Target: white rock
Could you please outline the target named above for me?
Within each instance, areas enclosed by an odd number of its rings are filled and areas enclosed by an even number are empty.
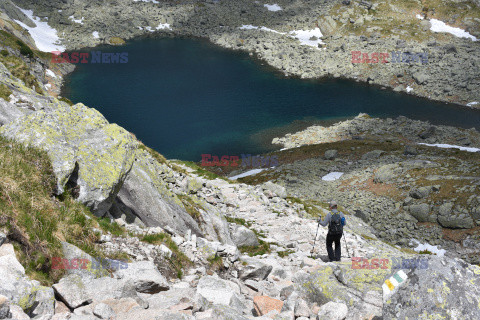
[[[167,281],[164,276],[160,273],[152,261],[139,261],[139,262],[128,263],[128,268],[119,270],[115,272],[115,276],[124,279],[128,280],[132,280],[135,284],[137,292],[148,293],[156,293],[162,291],[168,290],[170,287]]]
[[[113,309],[108,305],[103,303],[100,303],[96,305],[92,313],[101,319],[111,319],[115,318],[115,313]]]
[[[348,307],[343,303],[337,303],[331,301],[321,306],[319,311],[317,315],[317,320],[341,320],[345,319],[348,313]]]
[[[163,244],[162,243],[159,247],[160,251],[162,254],[163,255],[169,258],[172,256],[173,252],[167,247]]]

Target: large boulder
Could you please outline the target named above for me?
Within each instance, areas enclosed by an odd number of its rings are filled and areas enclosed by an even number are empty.
[[[327,150],[326,152],[325,150],[324,158],[327,160],[334,160],[338,155],[338,151],[336,150]]]
[[[216,305],[203,312],[199,312],[195,314],[195,320],[223,320],[227,319],[242,320],[247,320],[251,319],[242,315],[242,313],[233,308],[227,306],[220,305]]]
[[[37,25],[26,15],[13,3],[9,0],[2,0],[2,2],[0,2],[0,8],[12,19],[17,20],[27,25],[27,26],[31,28],[35,28]]]
[[[319,26],[322,33],[325,36],[333,35],[337,27],[337,25],[334,19],[330,16],[325,16],[319,20]]]
[[[201,304],[206,308],[210,305],[219,305],[228,306],[242,312],[245,308],[244,300],[241,295],[239,286],[233,282],[215,277],[211,276],[204,276],[199,281],[197,287],[197,295]]]
[[[120,269],[114,273],[116,277],[126,280],[131,280],[134,282],[137,292],[154,294],[162,291],[168,290],[170,287],[165,277],[159,272],[157,268],[152,261],[142,261],[138,262],[128,263],[128,268],[124,269]]]
[[[479,299],[480,295],[480,266],[470,265],[459,259],[452,259],[445,257],[432,257],[428,261],[428,268],[417,268],[409,271],[404,284],[383,303],[383,319],[417,319],[424,314],[433,319],[480,319]]]
[[[272,192],[276,195],[281,198],[285,198],[287,197],[287,193],[285,187],[282,186],[274,183],[270,181],[268,181],[263,185],[263,189],[266,190],[268,190]]]
[[[402,169],[396,164],[387,164],[389,165],[384,165],[378,168],[379,169],[375,172],[374,181],[376,183],[390,183],[394,181],[399,175],[402,171]]]
[[[362,155],[361,159],[364,160],[375,160],[379,158],[386,153],[382,150],[374,150],[369,152],[368,152],[363,155]]]
[[[109,299],[120,300],[124,298],[133,298],[141,307],[148,308],[148,303],[142,299],[137,295],[135,282],[129,279],[119,279],[108,277],[93,279],[86,279],[77,274],[71,274],[61,279],[58,283],[53,285],[54,290],[59,299],[67,305],[71,309],[75,309],[85,304],[89,304],[95,302],[100,302]]]
[[[23,116],[24,114],[21,110],[14,105],[0,98],[0,126],[4,125]]]
[[[240,247],[245,246],[258,246],[259,242],[256,235],[253,231],[249,229],[244,226],[239,225],[235,225],[234,230],[232,234],[233,242],[234,242],[236,246]]]
[[[452,229],[461,228],[467,229],[469,228],[473,228],[475,225],[473,218],[466,212],[461,213],[454,210],[454,203],[444,203],[439,208],[438,219],[438,223],[442,226],[446,228],[454,228]]]
[[[121,203],[131,210],[146,226],[159,226],[163,227],[167,225],[180,234],[185,234],[189,228],[198,235],[202,234],[197,223],[186,211],[183,207],[181,201],[168,189],[165,181],[162,177],[169,169],[165,164],[161,164],[153,159],[149,153],[143,150],[138,150],[131,170],[124,182],[118,193],[116,201]]]
[[[10,301],[12,305],[17,305],[26,313],[32,316],[52,316],[54,312],[54,300],[53,290],[47,287],[41,286],[39,282],[34,280],[30,280],[25,274],[25,270],[16,258],[12,244],[5,244],[0,247],[0,295],[4,296]]]
[[[72,244],[66,242],[62,242],[62,246],[63,258],[70,264],[76,263],[78,267],[70,268],[66,268],[63,263],[57,263],[57,267],[61,269],[66,269],[66,274],[77,274],[84,278],[90,278],[88,279],[103,277],[109,275],[109,274],[105,268],[100,268],[101,264],[99,261]],[[54,257],[54,259],[63,259],[58,257]],[[83,262],[80,260],[87,260],[88,262]]]
[[[273,268],[272,266],[263,262],[259,259],[251,257],[246,256],[242,256],[241,259],[245,264],[239,271],[239,278],[243,280],[251,279],[260,281],[266,279],[272,270]]]
[[[37,147],[46,151],[51,159],[55,175],[57,179],[57,192],[61,194],[68,182],[72,187],[79,187],[77,200],[90,207],[95,214],[102,216],[110,207],[127,174],[130,170],[135,159],[135,151],[139,142],[127,131],[115,124],[110,124],[97,110],[87,107],[82,104],[77,104],[73,106],[61,107],[50,112],[40,111],[17,119],[0,128],[0,134],[20,142]]]
[[[337,303],[331,301],[321,306],[319,311],[317,315],[317,320],[341,320],[345,319],[348,313],[348,308],[346,304],[342,303]]]
[[[227,222],[218,209],[201,200],[194,195],[188,194],[183,195],[184,199],[188,198],[189,205],[195,205],[201,216],[193,218],[187,211],[185,206],[178,196],[169,189],[168,183],[178,181],[184,178],[181,174],[170,168],[168,164],[159,162],[148,152],[142,148],[136,152],[134,164],[118,193],[114,203],[109,213],[115,218],[122,217],[128,222],[151,226],[168,227],[179,234],[186,234],[190,229],[193,234],[204,237],[211,241],[219,241],[223,243],[233,244],[228,228]],[[187,176],[190,181],[201,179],[194,176]]]
[[[426,73],[419,71],[417,72],[415,72],[412,76],[414,80],[415,80],[417,84],[422,84],[426,83],[429,79],[429,77]]]
[[[272,311],[278,311],[278,313],[280,313],[284,304],[283,301],[269,297],[270,296],[255,296],[253,301],[256,314],[259,316],[262,316],[267,314]]]
[[[0,295],[0,319],[3,319],[10,318],[11,314],[10,313],[10,303],[7,297]]]
[[[436,222],[437,218],[435,214],[431,214],[430,205],[426,203],[421,204],[409,205],[408,210],[412,216],[414,216],[418,221],[423,222]]]
[[[294,277],[295,288],[301,298],[305,300],[310,305],[315,303],[319,305],[324,305],[330,302],[342,303],[349,306],[349,312],[356,315],[360,318],[369,318],[373,316],[381,316],[382,312],[382,285],[386,278],[389,274],[390,270],[386,269],[352,269],[352,264],[342,264],[338,265],[328,264],[319,268],[310,274],[301,272],[297,273]]]

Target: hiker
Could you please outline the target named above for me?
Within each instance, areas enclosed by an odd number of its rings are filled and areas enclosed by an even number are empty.
[[[340,241],[343,234],[343,227],[346,223],[345,218],[343,213],[337,210],[337,203],[334,201],[330,201],[330,208],[331,212],[328,213],[323,221],[321,221],[321,216],[318,221],[324,228],[328,223],[328,233],[326,239],[326,244],[328,255],[330,261],[340,261],[341,257],[341,248]],[[333,251],[332,245],[335,241],[335,254]]]

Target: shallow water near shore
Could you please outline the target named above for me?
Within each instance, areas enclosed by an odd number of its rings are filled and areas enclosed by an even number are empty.
[[[288,78],[250,58],[248,54],[224,49],[202,40],[167,38],[134,40],[121,47],[101,46],[91,50],[106,52],[128,53],[128,62],[124,64],[78,64],[76,70],[65,79],[62,95],[76,103],[81,102],[100,111],[111,122],[116,123],[135,134],[137,138],[167,157],[185,160],[201,161],[201,154],[226,155],[255,154],[267,152],[281,147],[271,145],[271,138],[304,129],[309,125],[352,117],[364,112],[376,117],[395,117],[403,115],[413,119],[428,120],[432,123],[480,129],[480,111],[416,97],[346,80],[325,80],[319,81]]]

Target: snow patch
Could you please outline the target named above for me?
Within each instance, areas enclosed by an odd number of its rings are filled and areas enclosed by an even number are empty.
[[[155,0],[132,0],[135,2],[141,2],[139,1],[143,2],[147,2],[145,3],[151,2],[155,4],[159,4],[159,2]]]
[[[287,33],[280,32],[263,26],[261,27],[250,25],[243,25],[238,29],[249,30],[258,30],[270,32],[288,36],[299,40],[302,45],[306,45],[314,47],[318,49],[318,44],[323,44],[324,42],[319,38],[323,36],[319,28],[317,28],[310,30],[296,30],[290,31],[287,35]]]
[[[169,23],[163,23],[165,24],[160,24],[155,28],[158,30],[165,29],[172,30],[172,29]]]
[[[137,28],[144,31],[144,29],[150,32],[155,32],[157,30],[164,30],[162,29],[172,30],[172,29],[169,23],[163,23],[165,24],[160,23],[154,30],[152,27],[148,26],[144,28],[140,27]]]
[[[477,41],[477,38],[464,30],[460,28],[450,26],[446,24],[442,21],[435,19],[430,19],[431,26],[430,30],[433,32],[442,32],[449,33],[457,37],[464,38],[468,38],[472,40],[473,41]],[[416,17],[419,19],[423,20],[423,17],[417,14]]]
[[[269,11],[273,11],[273,12],[277,11],[281,11],[283,9],[277,4],[270,5],[268,4],[264,4],[264,8],[265,6]]]
[[[334,181],[340,178],[344,173],[342,172],[330,172],[330,173],[322,177],[322,180],[325,181]]]
[[[57,44],[60,40],[55,29],[49,26],[47,22],[43,22],[37,17],[33,17],[33,10],[27,10],[16,7],[21,11],[36,24],[36,27],[32,28],[18,20],[15,20],[17,23],[29,32],[35,42],[36,46],[39,50],[44,52],[61,51],[65,51],[65,47],[61,45]]]
[[[51,84],[47,84],[46,83],[45,88],[50,89],[51,88]]]
[[[93,37],[97,39],[99,38],[99,33],[96,31],[95,30],[92,34]]]
[[[232,176],[234,177],[229,177],[230,180],[236,180],[236,179],[257,174],[261,172],[266,169],[261,168],[263,169],[254,169],[250,170],[238,175]]]
[[[279,32],[273,29],[268,28],[263,26],[261,27],[250,25],[241,25],[243,26],[238,29],[251,30],[259,30],[263,31],[276,33],[278,34],[285,35],[286,33]]]
[[[473,102],[467,103],[466,105],[470,107],[474,107],[472,106],[479,104],[479,102],[475,101]]]
[[[295,30],[290,32],[290,34],[301,42],[301,44],[310,46],[318,48],[318,44],[323,44],[324,42],[319,39],[323,36],[319,28],[317,26],[317,28],[310,30]],[[316,40],[312,40],[312,38],[316,38]]]
[[[53,78],[56,78],[57,77],[53,71],[49,69],[47,69],[46,72],[47,75]]]
[[[427,250],[431,252],[436,254],[437,256],[442,257],[446,252],[446,250],[444,249],[439,249],[438,246],[433,246],[427,243],[423,244],[422,244],[418,241],[414,239],[413,238],[409,245],[413,245],[412,242],[418,246],[413,249],[413,250],[417,252]]]
[[[79,20],[74,18],[74,15],[70,15],[72,16],[69,16],[69,19],[74,22],[77,23],[84,25],[83,24],[84,17],[83,17]]]
[[[423,145],[435,147],[444,148],[454,148],[458,149],[462,151],[475,152],[480,152],[480,148],[469,147],[465,147],[456,145],[444,144],[431,144],[423,143],[419,143],[417,144]]]
[[[409,92],[413,91],[413,87],[412,89],[409,85],[408,87],[407,85],[406,90],[408,94]]]

